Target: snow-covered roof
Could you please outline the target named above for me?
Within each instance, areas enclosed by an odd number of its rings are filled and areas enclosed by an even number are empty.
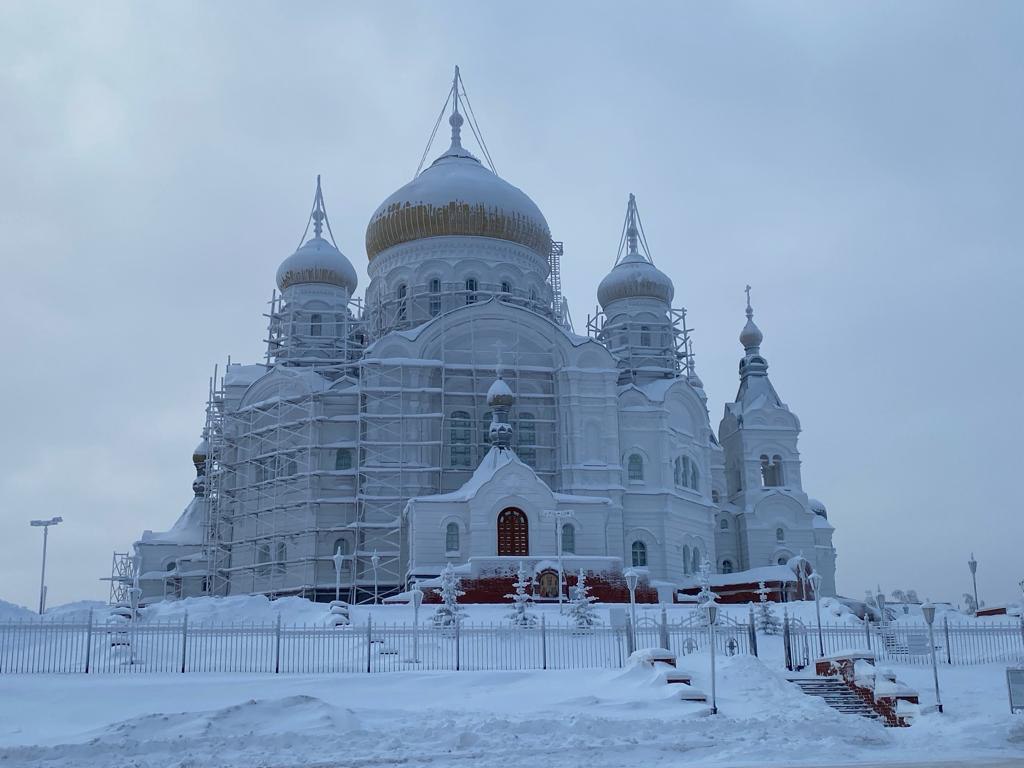
[[[709,574],[709,583],[710,587],[723,587],[732,585],[757,583],[761,581],[770,582],[791,582],[796,581],[796,576],[793,570],[786,566],[776,565],[772,566],[766,566],[725,574]],[[700,586],[700,578],[696,575],[684,577],[679,584],[683,588],[695,587]]]
[[[204,536],[203,527],[205,512],[204,508],[205,500],[200,497],[194,497],[187,506],[172,528],[165,532],[144,531],[141,537],[137,543],[147,544],[202,545]]]
[[[268,372],[267,366],[260,364],[255,364],[247,365],[232,363],[227,366],[224,376],[224,386],[248,386]]]

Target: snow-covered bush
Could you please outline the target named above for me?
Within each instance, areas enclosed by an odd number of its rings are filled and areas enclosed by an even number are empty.
[[[450,562],[441,573],[441,588],[433,591],[442,598],[442,603],[437,609],[433,617],[433,622],[437,627],[454,628],[461,624],[464,608],[458,604],[458,598],[466,593],[460,589],[460,581]]]
[[[528,610],[532,607],[532,597],[527,591],[532,585],[532,576],[528,574],[521,560],[517,573],[517,579],[514,585],[515,592],[504,596],[513,600],[513,610],[507,616],[514,626],[522,628],[532,628],[537,622],[537,617]]]
[[[599,625],[600,621],[592,604],[597,599],[589,594],[590,588],[586,582],[586,575],[583,569],[579,570],[577,582],[570,590],[570,602],[568,612],[578,630],[587,630]]]
[[[770,591],[766,586],[765,582],[762,579],[759,583],[758,595],[759,593],[759,603],[755,618],[756,629],[765,634],[772,635],[779,634],[782,629],[782,625],[771,603],[768,599],[768,595]]]

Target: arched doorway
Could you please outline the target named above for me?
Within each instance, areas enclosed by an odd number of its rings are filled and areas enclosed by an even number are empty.
[[[501,511],[498,516],[497,531],[497,552],[499,556],[528,556],[528,522],[525,513],[518,508],[510,507]]]

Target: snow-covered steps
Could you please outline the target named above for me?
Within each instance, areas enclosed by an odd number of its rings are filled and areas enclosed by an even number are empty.
[[[665,672],[665,682],[669,684],[676,684],[691,685],[692,681],[692,677],[689,673],[679,670]]]
[[[791,678],[790,681],[796,685],[806,694],[820,697],[831,707],[842,713],[856,715],[877,720],[883,718],[840,678],[836,677],[815,677],[813,678]]]

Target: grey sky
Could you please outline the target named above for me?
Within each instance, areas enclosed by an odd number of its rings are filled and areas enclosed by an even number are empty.
[[[169,527],[191,496],[190,453],[199,436],[207,382],[215,362],[261,360],[265,307],[278,263],[299,244],[317,173],[322,173],[334,233],[365,283],[364,225],[380,200],[411,177],[458,62],[498,172],[532,196],[565,246],[563,285],[579,329],[593,308],[596,285],[614,259],[627,193],[635,191],[655,261],[675,280],[677,301],[688,307],[714,426],[735,392],[744,285],[750,282],[773,382],[805,426],[801,441],[805,488],[827,503],[836,531],[839,589],[855,597],[877,584],[955,600],[970,586],[966,557],[977,554],[981,597],[991,603],[1019,595],[1024,524],[1012,482],[1019,471],[1021,351],[1024,5],[1017,3],[365,3],[5,3],[0,6],[0,261],[8,288],[0,308],[6,361],[0,387],[5,412],[0,449],[0,598],[35,605],[41,536],[26,520],[61,513],[67,521],[51,536],[50,603],[104,596],[112,549],[126,550],[141,529]]]

